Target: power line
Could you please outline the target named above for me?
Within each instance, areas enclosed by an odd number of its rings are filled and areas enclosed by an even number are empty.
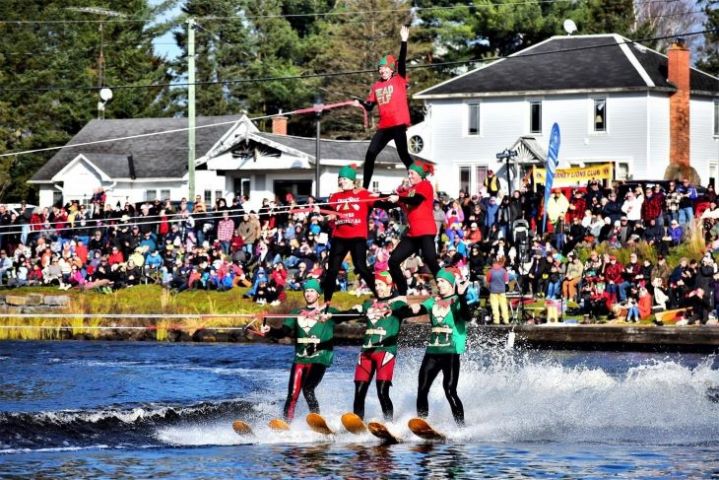
[[[356,70],[325,73],[312,73],[306,74],[217,81],[186,82],[132,85],[110,85],[106,87],[115,90],[129,90],[133,89],[185,87],[191,85],[198,86],[219,85],[228,86],[252,83],[261,83],[277,81],[302,80],[320,78],[327,78],[375,73],[376,69]],[[700,35],[715,31],[710,29],[700,31],[679,33],[668,35],[635,40],[629,40],[604,44],[569,48],[543,52],[527,53],[520,55],[499,56],[416,65],[408,65],[406,69],[420,69],[435,68],[496,61],[503,59],[510,60],[516,58],[523,58],[527,57],[588,50],[600,48],[613,47],[624,44],[637,43]],[[97,91],[101,88],[97,86],[51,86],[47,87],[23,88],[0,88],[0,92],[17,93],[34,92],[65,91],[69,90],[80,91]]]
[[[408,66],[407,69],[433,68],[444,66],[496,61],[502,59],[508,60],[552,54],[572,52],[609,47],[652,40],[658,40],[704,34],[714,30],[704,30],[696,32],[687,32],[679,34],[656,37],[650,39],[632,40],[580,47],[575,47],[544,52],[531,52],[515,56],[499,56],[481,59],[476,59],[425,65]],[[163,131],[141,134],[59,146],[13,152],[0,153],[0,158],[38,153],[57,150],[132,139],[172,133],[185,132],[190,128],[180,128]],[[373,73],[375,69],[329,73],[279,77],[270,77],[229,81],[195,82],[195,85],[204,85],[217,84],[228,85],[246,83],[289,80],[352,75],[368,73]],[[151,88],[161,88],[173,86],[186,86],[190,83],[149,85],[141,86],[117,86],[109,87],[114,89]],[[224,125],[233,124],[237,121],[228,121],[208,125],[196,126],[195,129],[211,128]],[[58,90],[98,90],[98,87],[69,87],[67,88],[58,88]],[[0,89],[0,91],[44,91],[49,89],[18,89],[14,90]],[[269,114],[251,118],[252,121],[274,117],[277,114]],[[293,111],[284,113],[292,115]]]
[[[251,19],[289,18],[320,17],[362,15],[374,15],[388,13],[453,10],[466,8],[473,9],[527,5],[563,3],[576,3],[572,0],[524,0],[516,2],[493,2],[476,5],[472,4],[459,4],[441,7],[406,7],[398,9],[370,10],[360,10],[329,12],[316,12],[292,14],[240,15],[232,16],[204,16],[192,17],[199,21],[215,21],[219,20],[238,21],[245,21]],[[61,20],[6,20],[0,21],[0,25],[72,24],[101,24],[146,23],[155,21],[155,19],[141,19],[75,20],[63,19]],[[672,3],[680,0],[644,0],[636,3],[640,4],[665,3]],[[175,23],[171,22],[159,22],[169,25],[179,25],[184,22],[180,20]]]

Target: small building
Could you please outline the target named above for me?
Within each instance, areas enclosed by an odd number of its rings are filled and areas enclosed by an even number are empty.
[[[682,171],[693,166],[703,184],[719,176],[719,79],[690,66],[690,51],[681,44],[676,44],[665,55],[615,34],[557,36],[419,92],[414,98],[424,100],[428,112],[422,129],[412,130],[416,145],[423,144],[424,148],[413,152],[434,161],[445,191],[478,193],[489,169],[495,170],[506,189],[506,166],[496,155],[508,148],[518,152],[510,164],[510,177],[514,188],[518,185],[517,176],[524,177],[531,166],[543,164],[552,126],[556,121],[561,131],[559,167],[612,163],[617,179],[662,179],[670,164]]]
[[[86,202],[99,187],[106,191],[108,202],[137,202],[159,199],[180,199],[188,194],[187,118],[141,118],[137,119],[92,120],[79,132],[28,181],[39,187],[39,203],[43,206],[75,200]],[[273,134],[261,132],[247,116],[197,117],[195,192],[211,205],[219,198],[232,199],[236,193],[250,197],[250,207],[257,207],[264,198],[283,198],[286,193],[302,196],[314,193],[316,139],[286,135],[286,119],[279,117],[274,118]],[[320,144],[320,196],[327,196],[337,189],[337,174],[341,166],[356,163],[360,170],[369,141],[345,141],[321,139]],[[392,191],[407,174],[395,149],[389,145],[377,158],[372,186],[377,191]]]

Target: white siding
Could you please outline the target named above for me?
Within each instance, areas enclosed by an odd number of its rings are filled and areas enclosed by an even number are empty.
[[[696,169],[702,180],[702,184],[707,185],[709,178],[709,164],[719,162],[719,138],[713,137],[713,119],[714,99],[710,98],[700,98],[691,100],[690,111],[690,124],[691,134],[690,145],[691,165]]]
[[[646,138],[648,154],[645,166],[645,174],[635,178],[644,179],[663,179],[665,171],[670,162],[670,142],[669,99],[667,95],[663,94],[650,94],[648,97],[648,134]]]
[[[103,185],[100,173],[90,164],[84,160],[80,160],[73,163],[71,167],[66,171],[63,180],[63,201],[66,203],[73,200],[89,200],[97,188]],[[52,195],[49,204],[42,206],[49,206],[52,202]]]
[[[647,95],[639,94],[609,94],[601,96],[607,99],[607,132],[597,133],[593,131],[593,98],[598,97],[584,94],[542,97],[542,133],[533,135],[546,148],[552,124],[557,121],[561,130],[560,167],[572,164],[594,162],[627,162],[634,178],[654,177],[655,173],[648,168],[647,153]],[[441,178],[441,189],[450,193],[458,191],[459,165],[487,165],[497,172],[501,166],[496,159],[496,154],[509,147],[521,136],[529,135],[530,123],[529,101],[539,97],[480,98],[480,112],[481,136],[466,136],[466,123],[467,109],[465,100],[430,100],[432,111],[432,159],[437,162],[438,178]]]

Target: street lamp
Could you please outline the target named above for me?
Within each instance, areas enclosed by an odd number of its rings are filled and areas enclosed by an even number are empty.
[[[496,158],[501,161],[506,161],[506,170],[508,190],[508,194],[511,194],[512,186],[510,176],[510,165],[511,159],[516,158],[518,154],[517,150],[512,150],[508,148],[496,154]]]
[[[100,100],[97,105],[98,113],[98,119],[104,119],[105,107],[106,103],[112,98],[112,91],[104,85],[105,64],[104,51],[104,18],[99,22],[100,48],[98,60],[98,84]],[[105,17],[124,18],[128,15],[116,11],[95,7],[66,7],[66,10],[83,13],[88,13]]]

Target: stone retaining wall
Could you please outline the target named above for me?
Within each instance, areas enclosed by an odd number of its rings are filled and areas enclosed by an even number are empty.
[[[40,313],[57,313],[70,305],[70,297],[66,295],[45,295],[38,293],[29,293],[31,294],[20,295],[8,294],[0,295],[0,314],[23,313],[29,314]]]

